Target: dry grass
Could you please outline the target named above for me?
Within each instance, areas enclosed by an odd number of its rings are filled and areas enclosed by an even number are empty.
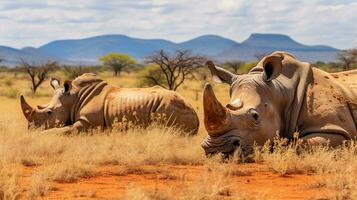
[[[174,164],[202,164],[205,159],[203,151],[200,147],[201,137],[199,136],[189,137],[180,136],[180,133],[172,129],[155,126],[150,127],[146,130],[140,129],[131,129],[125,133],[113,132],[103,133],[95,132],[90,135],[62,136],[63,135],[45,135],[35,132],[30,134],[26,131],[12,130],[6,128],[8,123],[4,124],[0,122],[0,130],[6,130],[0,134],[0,139],[3,143],[0,147],[0,157],[3,162],[21,164],[26,166],[41,165],[56,162],[80,162],[80,163],[101,165],[106,164],[128,165],[157,164],[163,164],[167,163]]]
[[[0,119],[0,199],[19,199],[24,189],[29,189],[32,199],[44,196],[47,192],[56,189],[52,186],[52,182],[71,182],[84,178],[96,175],[95,168],[104,165],[118,165],[118,175],[148,173],[157,174],[159,179],[173,179],[182,180],[182,190],[179,196],[176,191],[158,191],[151,193],[134,186],[130,187],[126,195],[126,199],[220,199],[224,198],[245,199],[268,199],[263,193],[254,196],[240,192],[235,194],[230,188],[230,183],[225,182],[227,176],[250,176],[253,172],[240,170],[237,164],[241,160],[235,158],[223,163],[217,158],[207,159],[200,145],[205,135],[202,125],[197,136],[187,137],[181,136],[179,131],[172,129],[155,126],[151,126],[145,130],[139,129],[132,129],[124,133],[119,131],[107,132],[95,131],[90,134],[84,134],[71,136],[51,135],[44,135],[37,132],[29,132],[26,127],[26,122],[21,112],[18,100],[14,100],[12,96],[5,97],[0,95],[0,109],[2,113]],[[268,144],[260,148],[255,148],[254,158],[255,162],[262,162],[269,166],[270,170],[282,176],[304,173],[316,173],[316,185],[310,187],[323,187],[334,191],[331,199],[357,199],[357,188],[356,184],[357,176],[357,146],[354,142],[350,146],[332,150],[322,147],[318,147],[310,151],[302,151],[297,154],[297,146],[287,144],[278,138],[275,142],[273,152]],[[193,184],[180,175],[171,173],[163,167],[168,164],[179,165],[204,165],[209,175],[205,176]],[[0,91],[11,88],[22,94],[27,94],[29,90],[28,81],[21,74],[13,79],[11,74],[0,74],[6,81],[0,81]],[[178,91],[187,98],[202,118],[202,104],[201,93],[196,100],[196,91],[201,89],[203,83],[196,81],[192,81]],[[102,76],[112,84],[130,87],[135,87],[135,77],[131,76],[115,78],[106,73]],[[36,167],[36,172],[32,174],[30,188],[23,188],[19,183],[22,174],[17,170],[25,167]],[[52,94],[50,86],[46,83],[38,91],[46,97],[36,97],[28,99],[31,104],[44,104],[49,100],[48,96]],[[227,86],[216,86],[215,91],[222,102],[227,102],[228,97]],[[145,165],[151,165],[160,166],[159,170],[149,170],[144,168]],[[95,192],[91,194],[82,194],[78,192],[77,196],[95,196]]]
[[[234,196],[232,192],[229,188],[228,183],[224,182],[224,176],[217,176],[217,174],[207,174],[204,176],[195,183],[188,183],[187,181],[183,180],[180,192],[176,191],[172,189],[170,190],[162,191],[146,192],[142,190],[134,185],[129,186],[128,190],[124,199],[179,199],[186,200],[190,199],[194,200],[205,199],[221,199],[224,197],[229,197]]]
[[[140,175],[149,174],[155,175],[157,179],[166,180],[172,180],[183,179],[182,175],[171,172],[167,165],[161,165],[153,167],[138,165],[126,165],[122,166],[119,166],[119,168],[114,174],[118,176],[124,176],[132,174]]]
[[[45,196],[47,193],[48,192],[54,190],[53,184],[47,180],[46,181],[46,177],[42,174],[36,174],[31,177],[31,183],[30,188],[29,190],[31,199],[34,199]]]
[[[55,187],[53,187],[52,182],[69,183],[75,182],[80,178],[87,178],[92,177],[95,173],[93,167],[88,165],[84,165],[79,163],[73,162],[69,162],[65,163],[56,163],[48,165],[41,167],[32,175],[31,180],[30,192],[31,198],[36,199],[37,197],[41,197],[45,195],[49,191],[55,190]]]
[[[17,167],[12,165],[4,165],[0,162],[0,199],[19,199],[22,190],[19,185],[19,172],[17,171]]]
[[[310,187],[324,187],[333,191],[333,196],[327,198],[332,199],[357,199],[357,186],[356,182],[357,176],[357,143],[353,141],[349,142],[341,147],[334,149],[322,146],[307,150],[298,150],[298,146],[294,145],[287,145],[285,140],[279,139],[275,139],[274,142],[273,151],[270,150],[267,145],[260,149],[256,149],[256,157],[260,162],[264,162],[269,166],[271,170],[283,176],[294,174],[308,173],[312,173],[316,174],[315,179],[316,183]]]
[[[37,177],[42,177],[47,181],[52,181],[70,183],[77,181],[80,178],[88,178],[94,176],[94,171],[91,165],[85,165],[77,163],[72,162],[68,162],[68,163],[61,164],[63,163],[49,165],[39,169],[37,173],[33,174],[34,177],[39,176]]]
[[[206,199],[204,200],[233,199],[245,200],[252,199],[270,199],[262,193],[254,194],[249,194],[242,191],[238,193],[231,190],[232,183],[227,182],[226,175],[219,171],[213,173],[210,171],[206,171],[204,175],[196,181],[191,182],[183,178],[180,187],[179,191],[173,188],[166,190],[157,190],[150,192],[144,190],[134,185],[130,185],[123,199],[146,199],[151,200],[162,199],[167,200],[171,199],[184,200],[199,200]]]

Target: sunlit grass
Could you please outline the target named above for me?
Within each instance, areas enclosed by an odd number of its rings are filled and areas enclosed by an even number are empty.
[[[153,125],[144,130],[136,128],[123,132],[116,130],[103,132],[96,130],[89,133],[67,136],[53,134],[45,135],[35,131],[28,131],[26,121],[21,112],[18,98],[11,96],[0,96],[0,108],[1,112],[0,121],[0,199],[15,199],[20,197],[24,190],[28,190],[33,198],[44,196],[53,189],[52,184],[56,182],[75,182],[81,179],[96,176],[96,168],[103,166],[118,166],[116,176],[124,176],[128,174],[143,174],[147,173],[160,174],[161,179],[182,180],[183,186],[181,195],[176,195],[176,191],[164,191],[151,193],[134,186],[130,187],[125,197],[131,199],[218,199],[228,197],[238,199],[270,199],[265,194],[258,194],[253,197],[244,193],[235,193],[227,181],[227,177],[251,176],[253,172],[249,170],[239,170],[238,159],[233,158],[224,162],[216,157],[210,159],[206,158],[200,144],[206,134],[202,125],[202,81],[189,81],[177,91],[190,102],[199,114],[201,125],[198,136],[182,136],[178,130]],[[298,150],[297,146],[287,145],[283,140],[277,139],[273,148],[269,145],[256,149],[253,157],[255,161],[267,165],[270,171],[283,177],[291,175],[311,173],[316,174],[315,187],[323,187],[334,191],[333,199],[353,199],[357,197],[355,180],[357,179],[357,145],[353,143],[348,147],[340,148],[332,150],[325,147],[318,147],[308,151]],[[19,94],[25,94],[29,103],[34,106],[48,102],[52,93],[52,89],[47,81],[39,89],[39,93],[48,94],[42,97],[28,95],[30,93],[29,82],[23,74],[14,75],[6,73],[0,75],[5,81],[0,81],[0,90],[4,91],[10,88],[17,90]],[[195,183],[188,182],[179,175],[171,173],[165,169],[165,165],[201,165],[211,175],[204,176]],[[125,87],[135,87],[135,75],[120,77],[114,77],[107,73],[103,73],[103,78],[113,85]],[[21,170],[26,167],[32,167],[36,169],[31,176],[30,188],[24,188],[19,182]],[[224,85],[215,85],[215,91],[219,99],[225,104],[228,100],[228,87]],[[158,170],[149,170],[142,166],[158,166]]]

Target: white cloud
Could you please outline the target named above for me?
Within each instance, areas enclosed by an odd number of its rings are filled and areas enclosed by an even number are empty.
[[[241,0],[220,0],[222,1],[217,1],[217,6],[219,10],[226,12],[234,12],[238,11],[241,7],[243,3],[243,1]]]
[[[135,37],[148,38],[164,38],[176,41],[183,41],[204,34],[217,34],[240,41],[245,39],[253,32],[288,34],[298,41],[307,44],[326,44],[341,48],[355,47],[357,42],[357,14],[357,2],[350,1],[324,0],[268,0],[260,1],[224,0],[219,1],[213,0],[202,1],[196,0],[180,0],[176,1],[164,0],[147,1],[143,0],[109,0],[105,1],[97,0],[80,0],[76,1],[68,0],[1,0],[0,9],[0,44],[17,47],[30,46],[38,46],[55,39],[81,38],[102,34],[115,34],[120,33]]]

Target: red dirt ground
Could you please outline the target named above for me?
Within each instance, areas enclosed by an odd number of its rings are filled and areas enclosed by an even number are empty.
[[[46,194],[45,199],[119,199],[124,196],[129,186],[133,185],[145,191],[154,193],[156,191],[174,191],[178,196],[183,187],[183,184],[187,185],[199,183],[203,176],[211,176],[210,172],[207,171],[205,166],[181,166],[172,165],[163,167],[165,172],[154,170],[161,167],[153,166],[143,166],[144,172],[136,172],[118,176],[119,166],[111,166],[99,167],[95,176],[87,179],[80,179],[73,183],[54,183],[54,190]],[[272,172],[264,164],[241,164],[235,166],[244,173],[240,175],[229,176],[225,177],[233,194],[241,192],[249,196],[254,196],[260,194],[269,199],[328,199],[328,194],[332,194],[327,189],[319,187],[315,187],[316,183],[315,181],[316,175],[310,174],[303,174],[284,176],[284,177]],[[30,181],[30,176],[36,168],[27,167],[24,172],[22,184],[29,187]],[[28,197],[28,194],[23,195]]]

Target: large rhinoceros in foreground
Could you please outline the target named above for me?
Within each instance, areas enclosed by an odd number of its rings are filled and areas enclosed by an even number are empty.
[[[225,107],[217,100],[212,89],[211,85],[207,84],[204,89],[203,99],[204,107],[204,122],[208,135],[201,145],[208,154],[219,152],[226,154],[232,153],[239,146],[244,150],[250,149],[255,141],[259,145],[264,144],[267,140],[272,139],[278,134],[282,137],[292,139],[296,133],[305,145],[328,144],[335,146],[342,144],[344,140],[356,138],[357,134],[357,70],[338,73],[328,73],[313,67],[309,63],[301,62],[291,55],[284,52],[274,52],[261,60],[248,74],[236,75],[216,66],[210,60],[207,64],[215,80],[230,84],[230,101]]]
[[[91,128],[111,128],[115,121],[120,122],[125,121],[125,124],[133,124],[141,127],[145,127],[154,121],[159,121],[165,125],[180,128],[192,134],[196,134],[198,129],[199,123],[197,115],[192,107],[180,96],[176,93],[159,87],[145,88],[136,88],[128,89],[115,87],[108,84],[93,74],[88,73],[82,75],[71,81],[64,82],[64,88],[60,88],[60,84],[58,80],[52,79],[51,84],[55,91],[52,100],[46,105],[33,108],[26,103],[25,99],[21,95],[21,104],[23,112],[30,125],[37,127],[43,126],[47,129],[53,130],[64,133],[85,131]]]

